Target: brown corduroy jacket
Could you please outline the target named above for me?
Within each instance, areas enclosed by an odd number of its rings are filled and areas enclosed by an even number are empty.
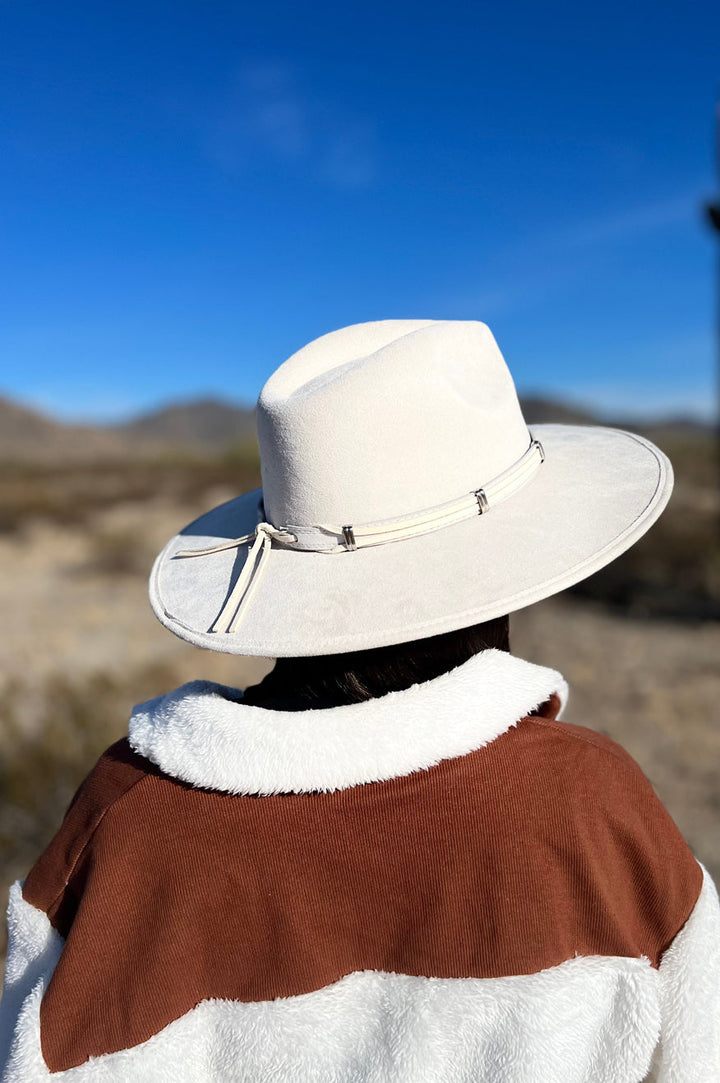
[[[9,917],[10,949],[0,1020],[0,1078],[9,1083],[58,1078],[73,1081],[342,1081],[564,1083],[701,1083],[720,1080],[720,911],[715,890],[635,762],[610,739],[559,720],[567,692],[561,675],[497,651],[487,651],[441,678],[366,703],[324,710],[285,712],[250,706],[231,688],[197,682],[135,709],[128,737],[107,750],[77,793],[58,834],[24,881],[12,889]]]

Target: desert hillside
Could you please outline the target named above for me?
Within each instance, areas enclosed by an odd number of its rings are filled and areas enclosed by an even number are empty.
[[[124,459],[134,460],[183,452],[217,454],[239,446],[245,447],[255,441],[254,407],[211,398],[172,402],[114,425],[68,425],[0,395],[0,463],[77,463]],[[548,397],[526,396],[520,400],[527,423],[593,424],[602,423],[643,433],[661,444],[665,441],[704,442],[712,435],[710,427],[692,420],[674,417],[652,424],[632,418],[600,419],[587,410]]]
[[[255,440],[254,410],[211,399],[170,404],[117,425],[68,425],[0,396],[0,463],[90,463],[131,460],[181,453],[214,452]]]

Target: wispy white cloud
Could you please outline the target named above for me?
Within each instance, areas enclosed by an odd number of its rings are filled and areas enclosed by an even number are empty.
[[[476,314],[474,318],[485,320],[508,314],[531,305],[536,305],[562,292],[572,285],[587,266],[587,257],[568,259],[552,259],[538,260],[516,253],[511,260],[504,256],[502,260],[489,261],[482,277],[487,280],[487,285],[482,284],[475,290],[469,290],[463,295],[456,294],[451,298],[436,299],[433,307],[441,316],[446,309],[449,315],[459,311]]]
[[[373,126],[366,121],[346,123],[330,140],[321,163],[322,174],[331,182],[341,187],[357,188],[369,186],[376,178],[378,162],[376,134]]]
[[[505,246],[486,258],[485,264],[479,269],[477,289],[452,298],[439,299],[441,305],[481,312],[493,317],[526,307],[566,291],[586,275],[606,266],[614,250],[624,244],[636,242],[685,224],[692,228],[695,221],[699,223],[702,192],[698,189],[690,189],[669,198],[630,206],[587,219],[542,226],[519,241]]]
[[[378,173],[378,147],[375,126],[365,117],[344,115],[335,103],[323,100],[305,90],[295,70],[288,64],[266,61],[245,64],[231,82],[224,101],[204,124],[203,141],[210,156],[225,169],[243,173],[260,155],[282,167],[304,172],[309,177],[339,188],[364,188],[372,184]]]
[[[240,74],[234,105],[242,125],[243,118],[246,132],[278,157],[291,160],[301,157],[309,150],[311,141],[308,103],[303,98],[296,87],[291,70],[286,66],[276,63],[264,63],[247,66]]]
[[[702,193],[696,190],[689,190],[671,198],[643,204],[636,204],[620,210],[602,214],[591,220],[581,220],[567,227],[563,227],[553,233],[554,246],[572,248],[578,246],[599,245],[630,240],[639,236],[658,232],[681,223],[698,219]]]

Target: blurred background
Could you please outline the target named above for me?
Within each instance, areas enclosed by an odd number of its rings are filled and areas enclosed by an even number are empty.
[[[390,317],[482,319],[492,327],[522,394],[527,421],[606,422],[646,433],[672,457],[678,478],[674,498],[660,523],[628,554],[569,593],[513,615],[514,653],[562,670],[572,685],[567,719],[614,736],[638,760],[699,857],[720,878],[720,507],[716,451],[717,251],[716,103],[720,78],[720,6],[713,2],[503,3],[317,3],[126,0],[2,3],[2,271],[0,351],[0,904],[55,831],[73,791],[105,746],[124,734],[131,705],[199,676],[241,686],[259,679],[271,663],[213,655],[177,641],[151,617],[145,586],[153,555],[175,530],[213,505],[259,483],[252,405],[265,378],[289,354],[319,334],[353,322]]]

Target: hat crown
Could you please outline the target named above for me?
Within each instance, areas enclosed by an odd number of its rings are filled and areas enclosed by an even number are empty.
[[[510,373],[488,326],[476,321],[408,321],[388,320],[352,326],[323,336],[294,354],[272,374],[260,393],[257,414],[266,518],[276,525],[297,525],[370,523],[431,508],[478,489],[516,462],[527,449],[530,439]]]

